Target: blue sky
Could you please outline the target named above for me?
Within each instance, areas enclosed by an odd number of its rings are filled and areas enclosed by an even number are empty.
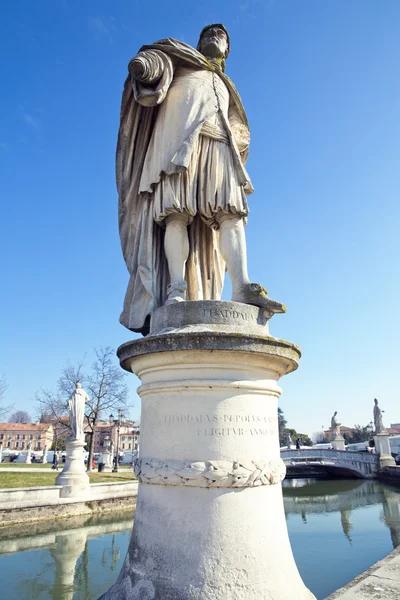
[[[216,5],[182,1],[165,2],[49,0],[34,2],[15,0],[1,3],[0,29],[2,88],[0,99],[0,172],[2,209],[0,225],[1,319],[0,371],[10,382],[5,401],[34,414],[33,395],[39,387],[53,387],[64,364],[86,356],[90,365],[93,346],[117,346],[133,337],[118,322],[128,277],[119,247],[114,162],[120,100],[127,64],[141,45],[169,35],[195,46],[203,25],[222,21],[229,30],[232,46],[226,69],[242,96],[251,127],[252,142],[248,169],[257,192],[250,197],[251,213],[247,228],[250,277],[265,284],[271,296],[287,304],[288,312],[271,320],[271,334],[298,343],[304,354],[298,371],[282,380],[283,394],[280,404],[292,428],[311,433],[328,424],[334,409],[344,425],[371,421],[374,396],[385,411],[385,423],[400,422],[398,371],[399,321],[397,303],[400,293],[399,253],[400,139],[400,40],[399,35],[400,3],[396,0],[334,0],[220,0]],[[128,380],[135,405],[132,415],[139,416],[140,402],[136,395],[137,379],[132,375]]]

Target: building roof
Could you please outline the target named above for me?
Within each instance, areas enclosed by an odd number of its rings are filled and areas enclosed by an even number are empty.
[[[46,431],[53,427],[51,424],[45,424],[41,423],[37,424],[33,423],[29,424],[25,423],[0,423],[0,431]]]
[[[387,427],[386,430],[389,435],[396,435],[400,434],[400,428],[398,427]]]
[[[349,427],[342,425],[340,427],[340,431],[343,432],[350,431],[354,431],[354,428]],[[331,431],[331,429],[330,428],[323,431],[326,433]]]

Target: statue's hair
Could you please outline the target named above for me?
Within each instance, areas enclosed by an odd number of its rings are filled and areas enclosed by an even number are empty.
[[[227,30],[223,24],[217,24],[213,23],[215,24],[210,24],[204,27],[201,32],[199,38],[199,40],[197,46],[197,50],[201,52],[201,43],[202,37],[206,31],[213,27],[217,27],[221,29],[225,32],[227,39],[227,48],[223,63],[225,64],[225,60],[228,56],[230,51],[230,38]]]

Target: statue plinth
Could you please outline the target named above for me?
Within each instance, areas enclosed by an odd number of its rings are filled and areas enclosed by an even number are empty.
[[[84,454],[85,440],[70,440],[66,442],[66,461],[62,472],[56,477],[56,485],[62,485],[61,497],[70,498],[83,497],[89,495],[89,478],[87,474],[84,462]]]
[[[31,456],[31,450],[28,450],[26,455],[25,464],[30,464],[32,463]]]
[[[394,459],[391,453],[389,437],[388,433],[385,431],[381,431],[374,436],[374,438],[376,453],[379,454],[380,465],[382,468],[388,466],[395,466],[396,464]]]
[[[139,391],[142,401],[140,457],[135,461],[135,470],[139,483],[136,516],[129,550],[118,580],[102,599],[150,597],[155,600],[239,600],[259,600],[263,598],[309,600],[315,599],[301,579],[294,561],[288,536],[283,505],[281,482],[285,475],[285,467],[280,457],[277,406],[281,390],[277,383],[280,377],[297,369],[301,351],[292,343],[270,337],[261,326],[262,311],[255,307],[237,303],[197,301],[170,305],[154,312],[150,336],[122,345],[118,352],[122,367],[136,374],[142,381]],[[197,315],[204,319],[199,326]]]
[[[331,443],[334,450],[345,450],[345,439],[343,438],[344,437],[340,435],[333,438]]]
[[[102,453],[103,465],[103,471],[106,472],[112,472],[112,456],[110,451],[107,450]]]

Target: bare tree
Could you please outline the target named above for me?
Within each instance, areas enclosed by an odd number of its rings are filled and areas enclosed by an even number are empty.
[[[10,423],[32,423],[31,418],[28,412],[23,410],[18,410],[16,411],[15,411],[9,416],[8,421]]]
[[[88,404],[86,413],[90,432],[90,437],[88,463],[88,471],[92,471],[92,460],[94,445],[94,433],[96,425],[101,416],[108,415],[113,410],[127,406],[128,389],[125,380],[126,374],[115,363],[115,352],[109,347],[102,347],[95,351],[96,358],[92,366],[91,372],[87,379],[86,390],[90,399]]]
[[[0,418],[2,418],[9,412],[10,408],[10,407],[5,406],[3,403],[5,393],[8,388],[8,384],[6,379],[4,375],[0,375]]]
[[[63,432],[66,438],[70,428],[68,417],[68,402],[75,390],[77,381],[81,383],[90,398],[85,411],[89,454],[87,465],[88,472],[92,470],[92,461],[94,446],[94,431],[99,420],[118,408],[126,408],[128,391],[125,381],[126,374],[115,363],[115,352],[109,347],[95,349],[95,359],[89,373],[85,373],[83,360],[75,364],[70,363],[64,368],[58,381],[56,391],[42,390],[36,394],[36,398],[42,419],[50,419],[55,429],[55,437]]]

